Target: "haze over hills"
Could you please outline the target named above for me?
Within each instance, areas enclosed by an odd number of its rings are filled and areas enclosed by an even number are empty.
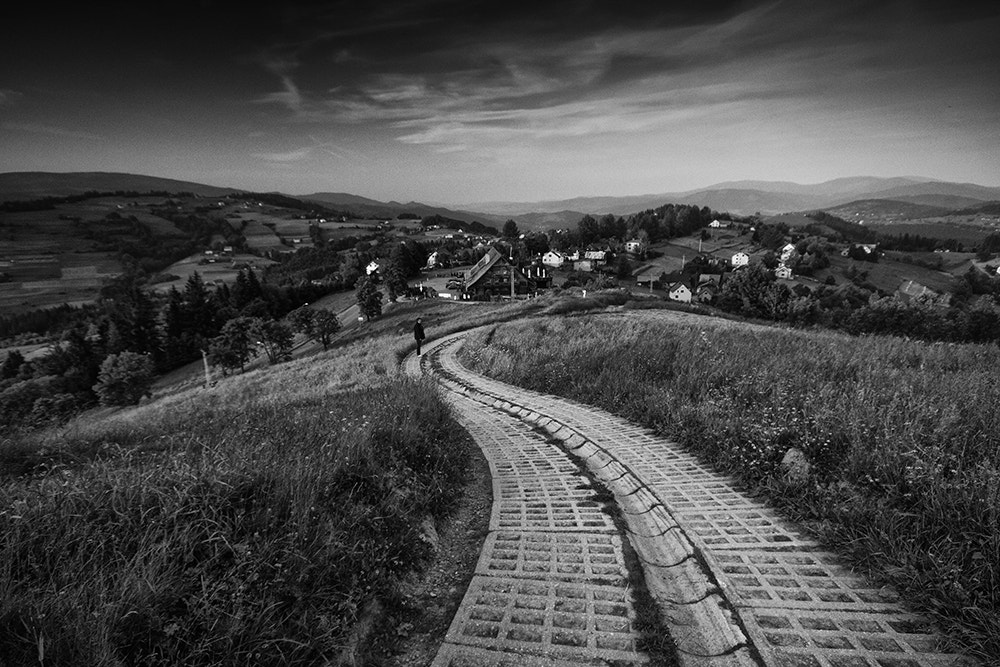
[[[671,203],[704,206],[716,211],[744,215],[840,208],[852,203],[879,201],[882,210],[896,206],[902,216],[918,210],[910,204],[949,210],[974,207],[1000,199],[1000,188],[968,183],[953,183],[918,177],[899,177],[889,178],[862,176],[835,179],[817,184],[751,180],[723,182],[696,190],[625,196],[598,196],[531,202],[480,202],[450,207],[413,202],[381,201],[345,192],[322,192],[292,196],[351,211],[355,215],[377,218],[394,218],[404,213],[422,217],[437,215],[461,221],[498,225],[512,217],[525,229],[548,229],[575,225],[583,215],[626,215]],[[140,175],[109,172],[13,172],[0,174],[0,202],[77,194],[90,190],[105,191],[119,190],[189,192],[206,196],[221,196],[242,189]]]
[[[832,207],[859,200],[885,199],[948,208],[957,208],[1000,199],[1000,187],[990,187],[967,183],[948,183],[920,177],[900,177],[888,178],[863,176],[842,178],[809,185],[777,181],[733,181],[720,183],[696,190],[616,197],[584,197],[536,202],[486,202],[465,204],[464,208],[511,216],[532,212],[553,212],[563,210],[578,210],[593,213],[612,213],[624,215],[655,207],[670,202],[708,206],[714,210],[746,215],[758,212],[767,214]]]

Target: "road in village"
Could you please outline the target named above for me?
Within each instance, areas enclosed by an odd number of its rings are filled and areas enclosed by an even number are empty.
[[[674,443],[603,410],[507,385],[469,371],[459,363],[455,354],[465,335],[460,333],[428,343],[423,356],[410,355],[404,363],[411,374],[433,374],[446,389],[448,400],[489,461],[495,491],[490,527],[475,574],[433,664],[438,665],[642,665],[663,660],[643,653],[633,586],[640,576],[684,666],[920,667],[977,664],[947,650],[931,622],[905,609],[892,589],[871,585],[796,527],[763,504],[740,493],[729,479],[710,470]]]

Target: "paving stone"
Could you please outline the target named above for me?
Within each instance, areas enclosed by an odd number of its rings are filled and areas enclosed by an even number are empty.
[[[892,589],[875,587],[842,565],[800,529],[763,504],[742,494],[731,478],[715,473],[677,445],[645,429],[590,406],[505,385],[462,369],[450,344],[439,356],[441,370],[471,387],[467,395],[488,405],[497,404],[541,426],[568,447],[614,495],[628,526],[627,534],[642,565],[649,589],[669,625],[682,667],[723,667],[751,665],[827,667],[922,667],[979,664],[945,649],[940,632],[923,617],[907,612]],[[614,617],[598,623],[600,611],[582,621],[596,600],[577,597],[584,587],[573,576],[592,583],[590,567],[575,561],[584,549],[580,541],[615,538],[609,522],[607,534],[581,523],[591,516],[574,514],[591,490],[555,480],[572,474],[568,460],[523,443],[516,427],[497,437],[480,407],[469,431],[479,428],[496,479],[517,481],[495,488],[495,499],[519,530],[492,532],[477,571],[477,612],[468,611],[453,627],[462,646],[447,645],[437,657],[464,656],[473,662],[443,662],[439,664],[505,664],[512,651],[526,654],[513,661],[532,666],[534,660],[565,660],[586,665],[615,642],[598,645],[595,638],[616,628]],[[571,552],[572,572],[559,572],[559,538],[581,551]],[[530,522],[548,523],[542,537],[527,538]],[[537,569],[539,589],[518,588]],[[483,575],[514,572],[519,579],[495,576],[489,585]],[[568,579],[561,593],[553,592],[559,575]],[[630,660],[644,660],[633,649]],[[483,655],[460,651],[487,651]]]
[[[543,655],[534,655],[518,652],[507,652],[445,643],[437,654],[431,667],[578,667],[583,666],[608,667],[609,662],[600,658],[589,659],[584,656],[575,656],[571,659],[561,659]],[[645,656],[635,655],[630,658],[616,658],[613,664],[617,667],[638,667],[649,664]]]
[[[516,528],[528,531],[544,530],[557,531],[595,531],[612,532],[616,530],[612,520],[590,487],[578,488],[585,479],[564,474],[556,476],[515,476],[494,479],[494,503],[490,526],[490,530],[510,530]]]
[[[933,626],[923,618],[900,611],[893,613],[866,613],[796,609],[756,609],[743,616],[749,633],[769,664],[813,664],[838,666],[855,664],[876,667],[912,667],[973,664],[957,654],[946,652]]]
[[[706,556],[734,605],[760,608],[777,607],[792,609],[850,609],[860,612],[898,609],[899,595],[889,587],[875,588],[849,569],[838,563],[836,558],[823,551],[747,551],[709,551]]]
[[[588,582],[625,587],[629,574],[624,561],[621,538],[616,534],[538,533],[495,531],[487,536],[476,572],[483,575],[529,578],[546,578],[550,580]]]
[[[565,660],[585,659],[637,661],[636,641],[640,638],[633,626],[635,616],[627,587],[538,580],[487,577],[476,575],[471,581],[464,600],[446,637],[447,643],[485,648],[506,653],[525,653]]]

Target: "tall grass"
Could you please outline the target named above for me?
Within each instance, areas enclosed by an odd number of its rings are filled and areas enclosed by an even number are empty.
[[[500,325],[466,344],[462,355],[473,368],[512,383],[598,405],[672,436],[718,468],[737,476],[751,491],[765,494],[885,582],[891,582],[922,607],[938,614],[970,649],[985,656],[1000,656],[1000,381],[1000,349],[994,346],[930,344],[891,338],[867,338],[733,326],[692,326],[633,316],[626,318],[558,318]],[[807,480],[792,480],[782,471],[781,459],[792,446],[803,450],[812,467]]]
[[[403,378],[394,367],[399,338],[381,337],[266,370],[229,379],[210,391],[187,392],[137,409],[79,419],[63,429],[0,443],[0,664],[89,665],[148,665],[321,664],[338,659],[363,605],[373,598],[392,598],[398,578],[424,563],[430,552],[419,527],[425,516],[442,517],[461,488],[469,444],[431,382]]]

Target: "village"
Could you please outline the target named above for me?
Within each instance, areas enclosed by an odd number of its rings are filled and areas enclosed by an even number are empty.
[[[569,230],[527,233],[510,238],[465,234],[457,230],[446,230],[438,237],[439,247],[430,254],[419,278],[411,281],[414,295],[465,301],[486,301],[530,298],[552,288],[617,287],[675,302],[714,304],[727,280],[741,270],[761,263],[779,284],[800,295],[821,285],[832,286],[846,281],[835,277],[835,270],[847,275],[866,273],[856,267],[871,267],[885,254],[876,243],[838,243],[795,235],[774,250],[753,240],[756,229],[751,223],[714,219],[699,233],[653,244],[639,236],[620,242],[592,243],[582,247],[560,242]],[[949,296],[940,281],[931,286],[924,283],[926,272],[914,271],[877,286],[883,293],[893,293],[904,301],[917,298],[946,305]],[[387,260],[379,257],[366,265],[365,274],[378,278]],[[452,259],[480,256],[473,265]],[[997,267],[980,266],[986,275],[994,275]]]

